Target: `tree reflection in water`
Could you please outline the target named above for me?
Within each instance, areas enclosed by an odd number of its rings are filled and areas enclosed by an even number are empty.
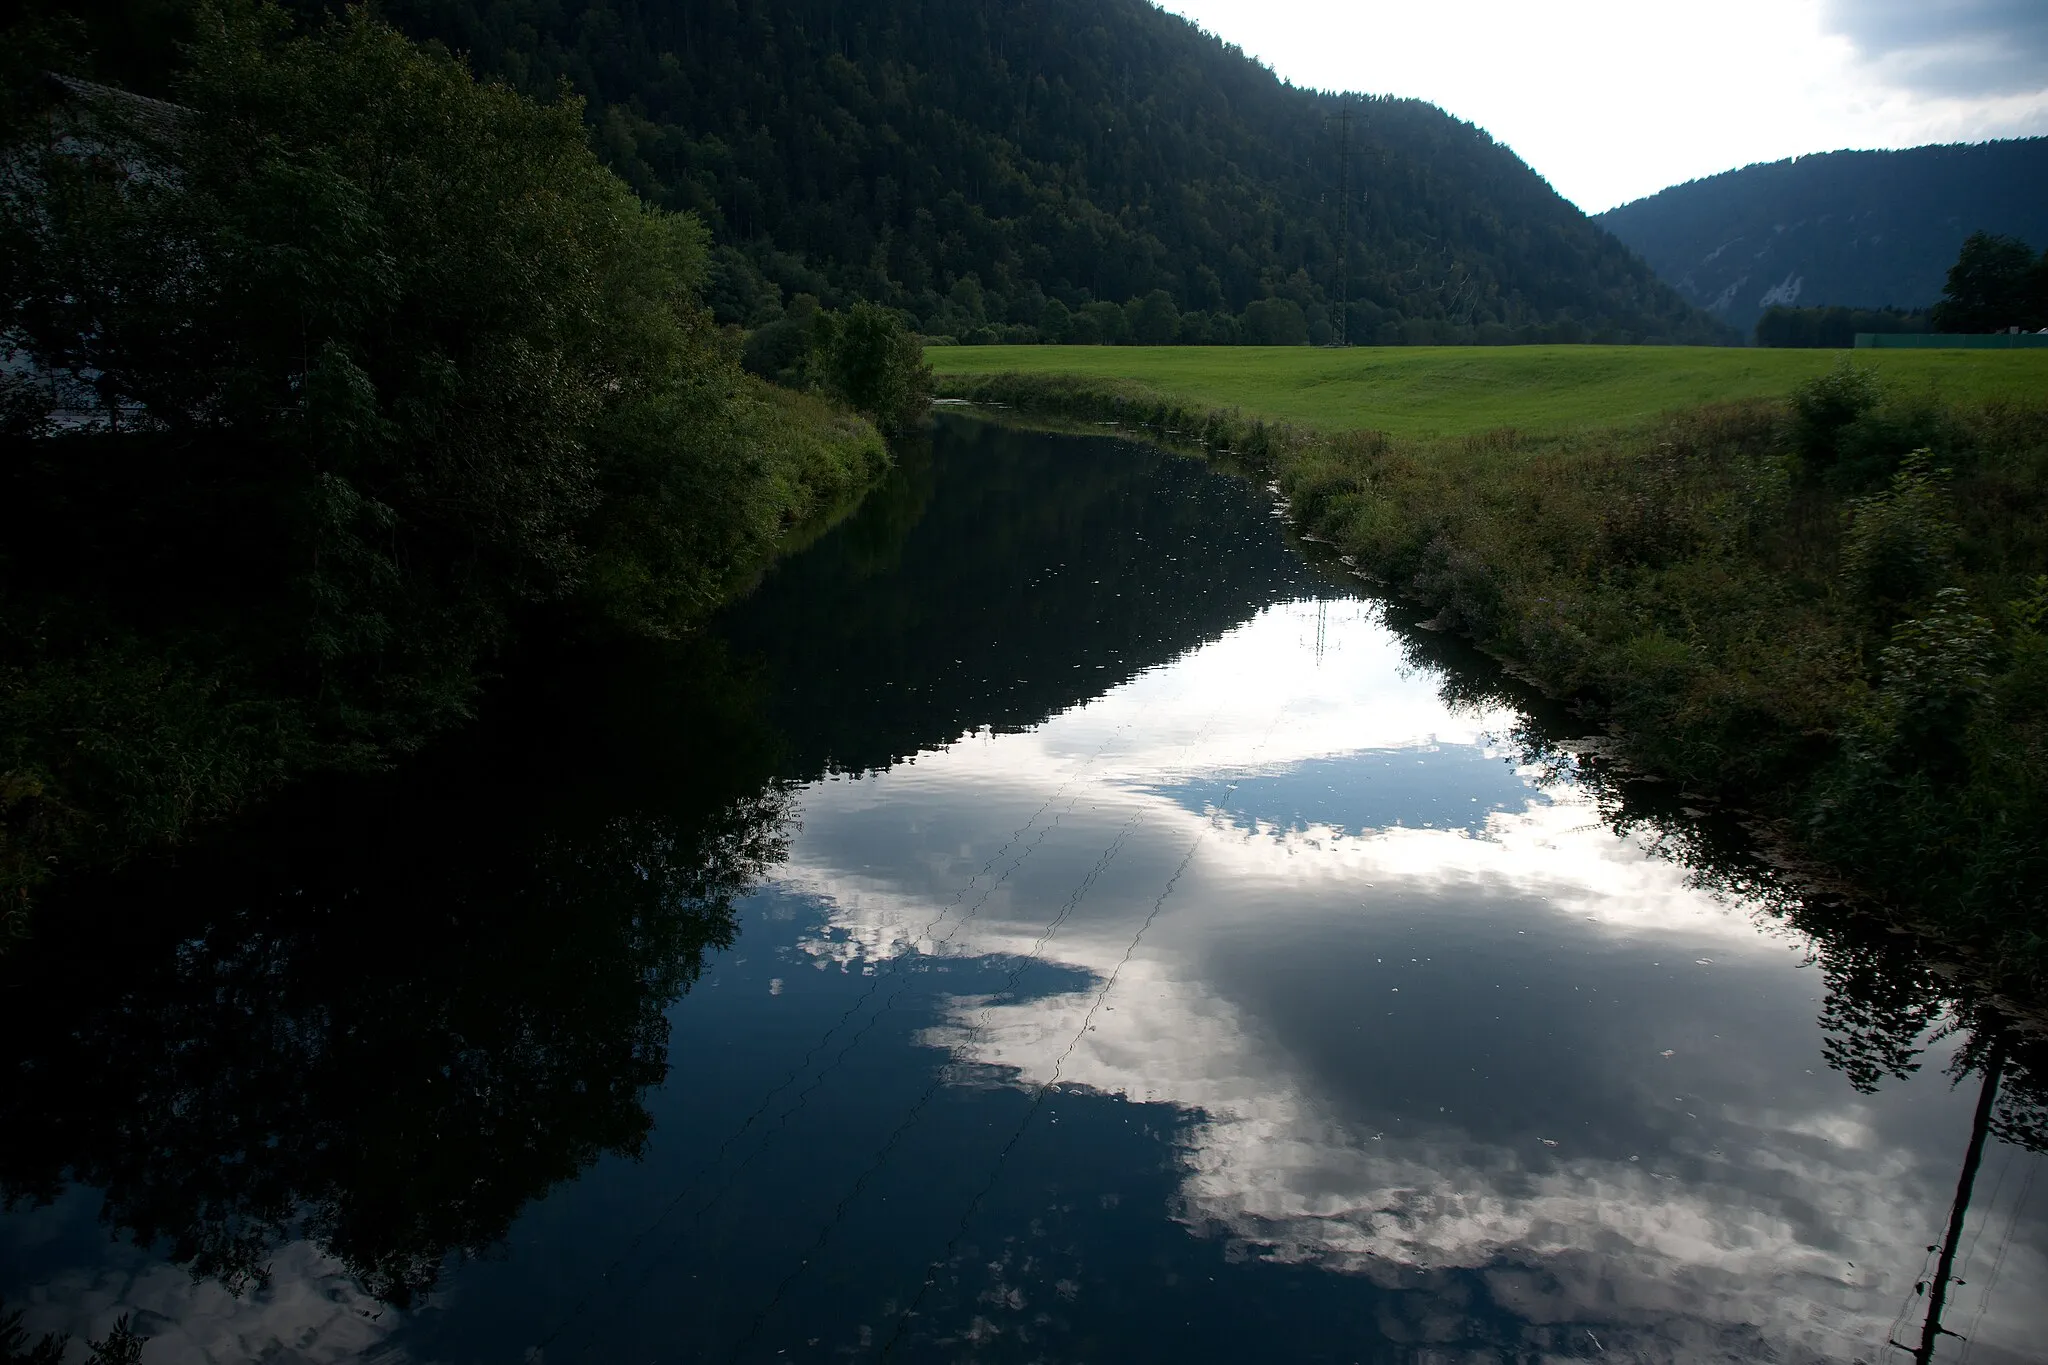
[[[11,1079],[0,1099],[0,1182],[11,1203],[50,1201],[70,1179],[104,1190],[104,1221],[235,1290],[263,1280],[271,1253],[287,1241],[310,1237],[383,1299],[403,1305],[434,1284],[449,1251],[478,1252],[501,1237],[523,1205],[608,1152],[637,1154],[651,1131],[641,1094],[667,1074],[668,1008],[735,933],[733,904],[781,855],[792,814],[785,794],[765,779],[770,746],[750,717],[751,695],[711,651],[637,670],[616,659],[582,660],[582,680],[557,678],[506,709],[483,733],[396,775],[301,793],[233,834],[52,901],[38,940],[8,956],[0,1019]]]
[[[754,666],[739,667],[716,640],[510,660],[515,690],[481,726],[383,779],[298,792],[198,848],[50,896],[36,941],[0,962],[0,1048],[14,1075],[0,1103],[0,1190],[15,1203],[53,1200],[70,1180],[105,1191],[104,1221],[234,1289],[259,1280],[276,1246],[310,1237],[383,1299],[404,1305],[434,1284],[447,1254],[490,1247],[526,1203],[607,1152],[638,1153],[650,1132],[641,1093],[667,1074],[667,1009],[735,932],[732,904],[779,859],[793,817],[786,784],[892,762],[982,725],[1022,729],[1227,630],[1270,603],[1330,591],[1274,538],[1265,505],[1195,464],[1141,447],[1116,460],[983,424],[953,422],[944,470],[917,444],[849,519],[775,570],[723,628]]]

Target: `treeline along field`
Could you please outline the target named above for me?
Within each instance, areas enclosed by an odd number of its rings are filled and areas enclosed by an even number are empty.
[[[1767,822],[1782,845],[1985,958],[2006,985],[2039,999],[2048,988],[2048,383],[2040,355],[1941,357],[1965,364],[1860,366],[1798,351],[1733,353],[1754,366],[1693,387],[1712,400],[1638,416],[1655,363],[1686,359],[1646,350],[1642,366],[1589,354],[1585,386],[1564,386],[1519,429],[1499,420],[1516,407],[1514,385],[1460,419],[1455,413],[1476,380],[1463,352],[1389,366],[1406,432],[1360,429],[1374,395],[1361,381],[1384,357],[1330,356],[1323,365],[1351,368],[1355,390],[1247,362],[1205,402],[1143,383],[1086,374],[949,372],[940,382],[946,394],[1085,421],[1115,420],[1262,464],[1276,475],[1300,527],[1335,545],[1359,570],[1496,654],[1551,692],[1575,697],[1611,722],[1633,762],[1689,791],[1715,794]],[[1339,415],[1325,426],[1276,419],[1302,412]],[[1270,392],[1280,398],[1226,409],[1219,402]]]
[[[741,586],[789,530],[839,504],[878,475],[889,459],[879,432],[923,415],[916,346],[884,317],[843,328],[816,392],[777,390],[742,372],[738,341],[701,303],[709,246],[695,219],[646,207],[592,154],[575,100],[544,104],[473,77],[458,59],[421,48],[363,10],[300,22],[271,5],[226,0],[203,5],[156,101],[46,73],[90,64],[62,17],[11,27],[0,173],[0,411],[0,915],[17,928],[30,890],[64,864],[112,860],[239,808],[284,779],[318,769],[378,767],[467,715],[496,654],[517,629],[680,635]]]

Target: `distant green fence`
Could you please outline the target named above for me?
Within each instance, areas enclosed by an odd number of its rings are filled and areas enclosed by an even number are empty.
[[[1948,334],[1932,333],[1855,333],[1855,348],[2015,349],[2020,348],[2048,348],[2048,333]]]

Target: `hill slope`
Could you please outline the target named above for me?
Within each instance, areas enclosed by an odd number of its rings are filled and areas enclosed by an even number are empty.
[[[1936,301],[1964,239],[1978,229],[2022,237],[2039,249],[2048,246],[2048,137],[1969,145],[1937,145],[1898,151],[1843,151],[1751,166],[1673,187],[1605,213],[1595,220],[1640,254],[1686,298],[1747,334],[1771,304],[1926,307]]]
[[[1167,292],[1180,310],[1237,311],[1262,296],[1290,297],[1305,310],[1315,340],[1336,320],[1341,111],[1350,109],[1351,339],[1412,341],[1510,338],[1502,326],[1551,339],[1724,339],[1645,266],[1483,132],[1422,103],[1318,94],[1292,88],[1238,50],[1141,0],[732,0],[713,5],[639,0],[389,0],[386,13],[417,36],[440,39],[525,90],[548,91],[564,78],[588,99],[602,154],[652,201],[701,213],[724,248],[714,298],[728,320],[758,322],[796,292],[868,296],[911,311],[931,330],[957,332],[977,322],[1035,324],[1049,297],[1070,309]]]

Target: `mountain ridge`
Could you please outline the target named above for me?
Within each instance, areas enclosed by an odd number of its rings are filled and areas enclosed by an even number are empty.
[[[1593,218],[1642,257],[1689,302],[1747,334],[1771,305],[1923,308],[1935,303],[1964,240],[1975,230],[2022,237],[2037,247],[2048,246],[2048,136],[1974,143],[1933,144],[1901,150],[1831,151],[1746,166],[1672,186]]]
[[[1162,290],[1181,313],[1235,313],[1259,299],[1282,298],[1301,307],[1313,341],[1334,331],[1341,297],[1351,340],[1730,340],[1494,138],[1428,104],[1297,89],[1225,41],[1142,0],[856,0],[738,0],[674,7],[634,0],[392,0],[385,11],[406,31],[465,53],[478,70],[534,92],[567,84],[584,98],[601,154],[649,200],[702,214],[721,247],[713,297],[723,319],[749,325],[771,317],[794,295],[865,296],[909,312],[930,332],[1037,325],[1047,305],[1126,304]],[[1349,280],[1337,272],[1339,187],[1352,188]]]

